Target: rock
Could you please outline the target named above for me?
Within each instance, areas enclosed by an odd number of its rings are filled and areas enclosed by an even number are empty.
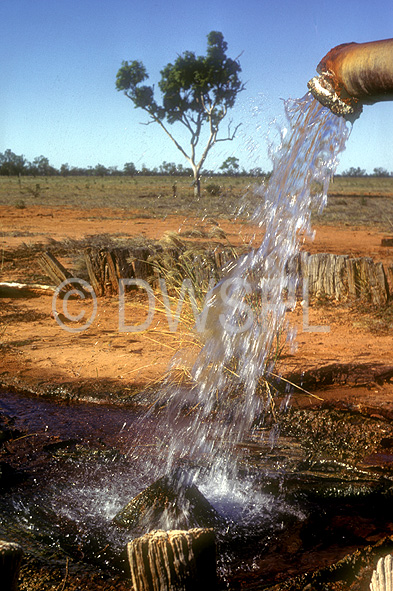
[[[216,569],[216,551],[213,529],[191,529],[187,531],[174,530],[170,531],[154,531],[130,542],[127,547],[133,587],[137,591],[189,591],[212,590],[217,588]]]
[[[218,526],[222,521],[219,515],[193,483],[187,473],[177,468],[172,474],[159,479],[132,499],[113,519],[116,524],[123,527],[145,531],[149,531],[153,529],[189,529],[193,527],[211,527]]]
[[[23,550],[18,544],[0,540],[0,573],[1,587],[2,591],[17,591],[19,572],[23,554]]]

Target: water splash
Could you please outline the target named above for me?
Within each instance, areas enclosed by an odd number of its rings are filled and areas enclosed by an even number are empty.
[[[279,145],[270,150],[273,166],[270,182],[258,189],[259,205],[252,220],[266,230],[260,247],[234,261],[223,280],[210,291],[200,320],[204,325],[204,345],[192,369],[195,384],[188,404],[193,410],[188,421],[184,417],[184,392],[175,387],[172,391],[164,420],[166,436],[162,441],[167,451],[168,468],[185,458],[201,460],[205,458],[214,465],[224,463],[231,465],[231,452],[252,428],[256,419],[271,402],[269,388],[265,386],[274,367],[276,339],[286,330],[286,309],[293,307],[296,288],[298,279],[295,273],[290,271],[290,263],[299,251],[299,235],[311,235],[311,210],[321,211],[326,203],[328,186],[349,133],[345,120],[334,115],[308,93],[302,99],[285,101],[287,125],[282,131]]]

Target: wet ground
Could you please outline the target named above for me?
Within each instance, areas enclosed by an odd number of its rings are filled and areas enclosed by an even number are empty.
[[[385,538],[393,534],[393,427],[389,419],[339,407],[332,403],[317,408],[309,404],[293,406],[279,418],[280,430],[274,442],[272,436],[273,417],[268,417],[250,439],[238,446],[239,476],[237,484],[209,481],[202,475],[199,481],[200,489],[226,520],[226,525],[217,532],[221,585],[223,589],[262,589],[277,585],[282,589],[302,589],[312,580],[312,589],[366,589],[365,582],[377,557],[393,544]],[[0,452],[1,472],[0,487],[1,537],[21,543],[26,553],[21,575],[21,590],[55,590],[67,579],[67,589],[130,589],[124,545],[136,534],[118,527],[112,522],[113,516],[132,498],[161,474],[156,453],[160,443],[154,441],[155,415],[146,418],[142,407],[116,407],[55,401],[3,391],[1,397]],[[354,553],[342,566],[336,562]]]

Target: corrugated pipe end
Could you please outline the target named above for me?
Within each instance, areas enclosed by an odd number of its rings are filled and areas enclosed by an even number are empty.
[[[308,87],[313,96],[324,106],[328,107],[333,113],[346,119],[352,122],[358,118],[362,111],[362,105],[360,101],[352,96],[344,99],[339,96],[329,78],[330,78],[329,73],[322,73],[322,74],[311,79],[308,83]]]

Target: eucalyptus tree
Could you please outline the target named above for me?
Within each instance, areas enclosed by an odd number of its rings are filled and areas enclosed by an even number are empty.
[[[233,176],[239,174],[239,159],[233,156],[229,156],[223,163],[220,167],[220,171],[221,169],[225,175],[226,174]]]
[[[149,123],[155,123],[159,125],[191,165],[194,179],[194,194],[199,197],[200,193],[200,180],[201,170],[211,148],[218,142],[233,140],[239,125],[232,130],[229,122],[227,133],[224,137],[218,137],[219,127],[230,109],[234,106],[238,93],[245,88],[239,77],[241,70],[238,58],[232,59],[226,55],[227,45],[221,32],[213,31],[207,35],[207,50],[205,56],[196,56],[194,52],[186,51],[177,57],[174,63],[167,64],[161,72],[161,78],[158,85],[162,95],[162,103],[158,104],[154,97],[154,87],[141,84],[149,77],[145,67],[141,61],[123,61],[116,78],[116,89],[123,92],[133,103],[135,107],[144,110],[149,116]],[[175,124],[181,124],[189,133],[189,147],[184,147],[175,137],[169,127]]]
[[[18,155],[14,153],[8,148],[4,153],[0,153],[0,175],[7,175],[11,176],[14,175],[27,174],[27,167],[28,163],[26,159],[23,155]]]

